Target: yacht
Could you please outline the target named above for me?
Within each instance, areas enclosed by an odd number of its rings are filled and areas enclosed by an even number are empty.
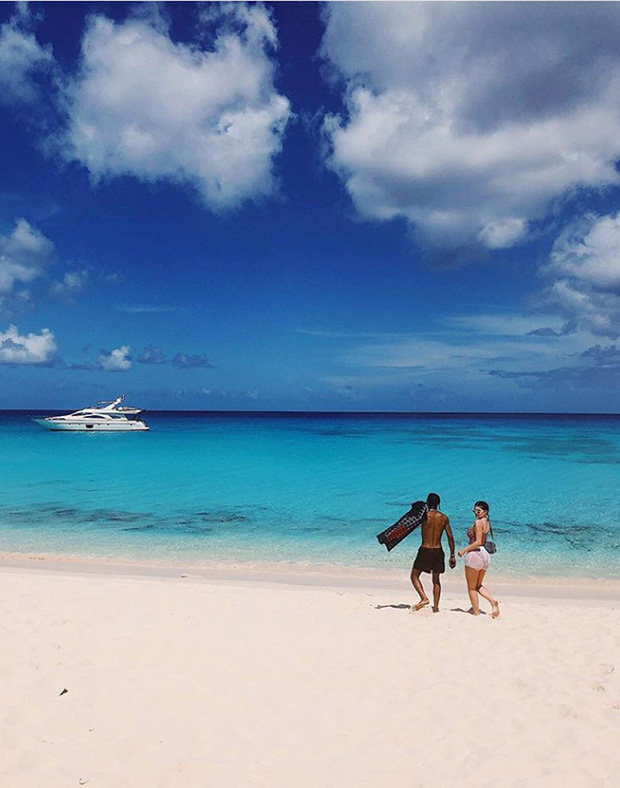
[[[44,418],[34,418],[35,422],[48,429],[60,431],[142,431],[149,430],[148,425],[141,419],[135,418],[144,411],[138,408],[123,406],[125,397],[122,395],[110,402],[98,402],[97,405],[74,412],[67,415],[51,416]]]

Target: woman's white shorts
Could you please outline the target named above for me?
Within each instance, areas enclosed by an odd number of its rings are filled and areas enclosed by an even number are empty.
[[[490,564],[490,555],[484,547],[481,547],[476,550],[469,551],[465,557],[465,566],[477,570],[487,570]]]

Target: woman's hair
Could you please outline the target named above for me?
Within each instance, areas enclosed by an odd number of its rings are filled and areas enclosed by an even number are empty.
[[[474,508],[479,508],[483,509],[488,515],[489,510],[489,506],[487,502],[482,500],[478,500],[474,505]]]

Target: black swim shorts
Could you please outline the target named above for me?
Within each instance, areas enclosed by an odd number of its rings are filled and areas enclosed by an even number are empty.
[[[431,572],[445,573],[445,556],[442,547],[434,548],[420,547],[414,563],[413,568],[422,572],[433,573]]]

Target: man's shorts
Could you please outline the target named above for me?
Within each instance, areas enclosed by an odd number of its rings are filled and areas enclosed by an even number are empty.
[[[433,573],[445,573],[445,556],[442,547],[434,548],[420,547],[414,562],[413,568],[422,572]]]

